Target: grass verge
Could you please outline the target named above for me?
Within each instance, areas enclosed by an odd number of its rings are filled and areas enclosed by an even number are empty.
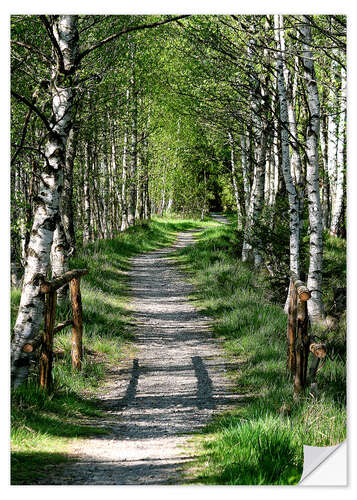
[[[208,228],[197,236],[197,245],[180,250],[177,254],[179,260],[195,285],[195,305],[199,305],[204,314],[212,317],[216,335],[224,339],[224,345],[228,355],[239,361],[241,367],[234,375],[235,390],[248,396],[246,402],[232,411],[226,413],[207,426],[203,435],[197,435],[195,439],[199,457],[194,466],[187,471],[187,481],[191,483],[230,485],[264,485],[295,484],[300,480],[303,464],[303,444],[315,446],[330,446],[340,442],[346,438],[346,401],[345,386],[346,378],[345,359],[343,355],[329,357],[318,374],[319,397],[307,394],[297,403],[292,397],[292,381],[287,378],[285,370],[286,354],[286,329],[287,319],[280,305],[272,303],[265,277],[240,261],[242,241],[241,234],[230,224]],[[339,263],[338,269],[345,257],[342,243],[329,241],[329,248],[326,257],[332,270],[334,258]]]
[[[12,406],[11,425],[11,484],[35,484],[44,472],[44,467],[73,459],[69,452],[74,441],[106,431],[96,425],[96,419],[104,415],[96,403],[95,394],[104,383],[109,366],[115,364],[131,355],[131,342],[133,338],[133,325],[130,318],[130,312],[126,306],[128,301],[128,277],[127,272],[130,268],[130,258],[137,254],[172,244],[178,232],[213,224],[196,220],[164,217],[152,220],[148,225],[139,225],[129,229],[112,240],[103,240],[92,243],[80,250],[71,263],[71,268],[89,268],[89,273],[81,279],[81,288],[83,308],[85,358],[82,371],[74,374],[71,368],[71,342],[69,329],[64,330],[55,337],[54,387],[51,394],[46,395],[38,388],[36,368],[27,384],[13,392],[11,399]],[[12,327],[15,321],[21,293],[14,289],[11,298],[11,311]],[[56,321],[67,319],[70,313],[68,306],[58,306]]]

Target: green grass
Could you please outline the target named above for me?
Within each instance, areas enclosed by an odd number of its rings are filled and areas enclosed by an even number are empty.
[[[55,390],[49,397],[31,380],[27,385],[16,390],[12,396],[11,429],[11,484],[35,484],[38,479],[42,477],[44,466],[51,465],[71,460],[70,446],[74,439],[105,433],[103,429],[97,427],[93,421],[93,417],[100,417],[102,413],[96,409],[94,401],[91,401],[68,389]]]
[[[292,394],[293,384],[287,377],[285,370],[286,356],[286,331],[287,319],[280,305],[270,302],[265,277],[239,260],[242,241],[241,234],[234,229],[234,225],[221,225],[207,229],[198,236],[196,245],[181,250],[177,256],[196,286],[194,299],[204,313],[212,317],[216,335],[222,338],[228,355],[238,361],[240,368],[233,374],[236,393],[246,394],[245,401],[233,411],[225,413],[206,428],[204,434],[195,438],[199,456],[196,465],[188,471],[188,482],[206,484],[296,484],[301,476],[303,464],[303,443],[315,446],[329,446],[341,442],[346,436],[345,384],[346,380],[345,360],[343,355],[329,357],[318,374],[319,397],[314,397],[308,393],[299,401],[295,401]],[[333,270],[333,260],[343,267],[344,249],[342,242],[330,242],[334,249],[326,251],[325,258]],[[334,285],[325,281],[325,290]]]
[[[36,369],[27,384],[12,393],[12,405],[11,440],[12,444],[11,477],[12,484],[35,484],[45,465],[71,460],[70,449],[74,439],[80,439],[105,431],[97,425],[95,419],[103,414],[96,408],[95,391],[103,390],[108,366],[112,364],[118,364],[124,359],[133,355],[131,344],[133,337],[133,327],[128,306],[128,277],[127,272],[130,268],[130,258],[136,254],[172,244],[178,232],[213,224],[192,219],[168,218],[152,219],[151,224],[134,226],[113,240],[97,241],[79,250],[78,254],[71,262],[71,268],[89,268],[89,274],[81,278],[81,288],[83,308],[85,358],[81,373],[73,373],[71,367],[71,333],[69,328],[59,333],[55,338],[55,349],[58,353],[53,367],[54,389],[50,395],[46,395],[38,388]],[[13,327],[20,299],[20,290],[13,289],[11,300],[11,318]],[[58,306],[56,322],[68,318],[70,313],[68,306]]]
[[[239,362],[240,368],[234,375],[235,391],[245,394],[245,401],[233,411],[225,413],[206,428],[205,433],[196,438],[200,456],[195,473],[191,473],[190,481],[206,484],[295,484],[300,478],[303,460],[302,444],[321,446],[333,445],[344,440],[346,432],[345,394],[344,329],[342,317],[338,344],[334,331],[327,332],[326,339],[335,355],[333,359],[328,359],[318,375],[319,397],[315,398],[307,394],[298,404],[292,397],[292,383],[285,375],[285,353],[286,317],[280,305],[270,302],[265,279],[239,260],[241,249],[241,234],[232,226],[217,226],[214,222],[169,218],[152,220],[150,225],[133,227],[113,240],[99,241],[81,249],[71,264],[71,268],[88,268],[90,273],[81,279],[84,325],[85,362],[81,373],[72,373],[70,354],[70,332],[65,330],[56,336],[55,347],[59,353],[54,364],[54,391],[48,396],[38,389],[35,371],[27,386],[17,389],[12,396],[12,484],[35,484],[46,466],[74,459],[69,452],[74,441],[105,432],[95,421],[103,414],[96,406],[95,393],[103,388],[108,367],[132,355],[133,325],[130,318],[127,272],[130,268],[130,258],[136,254],[172,244],[178,231],[206,227],[195,245],[178,252],[179,259],[196,285],[195,303],[214,319],[214,328],[217,335],[225,339],[227,354]],[[328,239],[325,253],[324,300],[332,305],[331,286],[343,286],[345,250],[342,240]],[[12,323],[15,319],[21,292],[13,289],[11,306]],[[58,321],[68,318],[69,310],[64,306],[58,308]]]

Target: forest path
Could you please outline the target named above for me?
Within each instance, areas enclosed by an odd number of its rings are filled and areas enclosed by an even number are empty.
[[[193,459],[192,447],[187,442],[188,438],[211,420],[214,414],[231,407],[243,398],[231,391],[229,379],[225,375],[229,365],[224,359],[219,340],[213,338],[208,319],[202,316],[187,298],[193,291],[193,286],[189,284],[171,257],[174,251],[194,243],[194,231],[179,233],[176,243],[172,246],[143,254],[132,259],[131,279],[132,311],[137,324],[136,339],[137,356],[127,367],[118,367],[105,394],[101,398],[104,406],[113,418],[101,423],[106,427],[110,426],[112,433],[84,441],[85,445],[75,451],[80,461],[60,467],[53,471],[57,479],[50,474],[44,484],[94,484],[131,485],[180,484],[182,480],[182,465]],[[213,216],[219,222],[227,222],[219,216]]]

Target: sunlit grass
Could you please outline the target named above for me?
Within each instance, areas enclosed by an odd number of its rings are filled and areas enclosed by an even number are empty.
[[[195,305],[200,307],[204,314],[212,317],[216,335],[223,338],[227,355],[236,359],[240,367],[232,376],[237,393],[246,395],[245,401],[234,410],[226,413],[207,426],[204,433],[195,440],[200,458],[188,474],[189,481],[204,484],[296,484],[301,476],[303,464],[303,443],[314,446],[329,446],[342,442],[346,436],[346,411],[345,407],[346,375],[345,359],[342,354],[326,360],[318,374],[319,396],[315,397],[308,393],[297,402],[293,397],[293,384],[286,374],[286,336],[287,320],[282,305],[269,302],[265,278],[240,260],[242,237],[232,224],[208,228],[197,236],[197,245],[178,251],[178,258],[195,284]],[[332,274],[334,258],[342,269],[344,260],[344,244],[331,240],[325,255]],[[334,285],[337,279],[334,272],[332,283],[325,282],[325,289]]]

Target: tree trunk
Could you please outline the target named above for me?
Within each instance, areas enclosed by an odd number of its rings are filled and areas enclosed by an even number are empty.
[[[310,256],[307,286],[311,292],[311,298],[308,302],[308,309],[311,322],[316,322],[324,318],[324,312],[322,300],[322,264],[323,250],[322,227],[322,218],[319,189],[319,161],[318,154],[320,119],[320,108],[318,90],[316,80],[313,56],[311,50],[312,40],[309,16],[303,16],[303,24],[301,28],[303,48],[303,56],[302,60],[304,68],[307,91],[309,115],[306,144],[306,155],[307,159],[306,174],[310,230],[310,239],[309,252]]]
[[[52,277],[54,278],[58,277],[62,275],[69,270],[68,253],[69,249],[68,248],[67,240],[65,234],[60,218],[59,217],[56,224],[56,228],[54,232],[53,241],[51,251],[51,259]],[[66,302],[68,298],[68,292],[69,288],[67,284],[57,290],[57,299],[59,304]]]
[[[125,129],[124,138],[123,154],[122,165],[122,191],[121,195],[122,205],[122,215],[121,232],[125,231],[128,227],[128,223],[127,200],[127,142],[128,134],[127,129]]]
[[[337,146],[337,173],[335,193],[335,202],[332,208],[332,213],[330,231],[330,235],[337,236],[342,213],[344,192],[345,172],[344,156],[345,136],[346,108],[346,70],[341,66],[341,99],[339,121],[338,125]]]
[[[12,386],[17,387],[27,378],[30,360],[29,354],[23,352],[23,346],[38,334],[43,314],[44,304],[43,296],[40,292],[41,279],[45,278],[49,264],[50,253],[56,222],[59,216],[59,207],[60,195],[63,185],[63,171],[65,160],[67,138],[72,125],[72,115],[74,92],[73,77],[75,73],[78,50],[77,16],[62,15],[55,18],[53,33],[57,43],[58,57],[61,61],[53,68],[51,86],[51,129],[45,149],[45,156],[46,160],[41,179],[28,250],[28,255],[19,310],[14,330],[14,341],[12,347],[11,374],[12,380]]]
[[[241,155],[242,171],[243,177],[244,193],[245,213],[247,214],[249,208],[250,192],[251,187],[249,177],[249,166],[248,162],[249,150],[249,146],[248,139],[242,133],[241,138]]]
[[[250,255],[254,250],[254,259],[256,267],[260,264],[259,251],[258,247],[259,241],[253,248],[251,244],[248,240],[252,241],[252,232],[255,225],[259,220],[263,205],[264,197],[265,160],[266,159],[267,139],[267,126],[266,123],[262,126],[262,130],[258,147],[257,160],[254,167],[253,179],[249,207],[247,213],[247,218],[245,228],[245,234],[242,252],[242,261],[244,262],[250,260]]]
[[[132,71],[130,85],[130,111],[131,133],[130,156],[130,180],[129,185],[128,208],[128,225],[130,226],[134,225],[135,221],[136,197],[137,185],[136,187],[137,179],[137,94],[135,76],[135,46],[132,47]]]
[[[62,223],[69,249],[69,254],[74,255],[76,246],[75,238],[74,223],[73,198],[73,169],[76,152],[76,136],[78,132],[78,127],[72,126],[68,136],[66,148],[66,156],[64,169],[63,186],[63,190],[60,202],[61,206],[61,215]]]
[[[276,58],[278,89],[280,108],[281,132],[282,168],[283,174],[287,192],[288,193],[289,209],[290,243],[290,272],[300,276],[299,252],[300,246],[300,238],[299,201],[293,180],[291,170],[289,147],[289,122],[288,107],[284,76],[284,67],[283,60],[285,47],[282,42],[281,33],[283,28],[282,23],[282,16],[275,14],[274,19],[277,46],[278,50]]]
[[[90,192],[90,173],[91,159],[89,151],[89,145],[86,141],[85,148],[85,159],[84,182],[84,215],[83,238],[83,244],[87,244],[91,238],[91,215]]]
[[[327,123],[327,138],[328,140],[327,144],[328,164],[327,162],[330,192],[331,214],[334,210],[336,193],[337,169],[337,101],[335,88],[331,88],[329,94],[329,105],[328,107],[329,111]],[[335,74],[337,71],[337,65],[336,61],[332,59],[331,62],[332,86],[336,86]]]
[[[237,181],[236,174],[235,157],[234,152],[234,146],[233,137],[231,131],[228,131],[228,138],[230,146],[231,154],[230,160],[231,164],[231,174],[233,190],[235,200],[236,204],[237,214],[237,225],[238,229],[242,229],[242,215],[240,199],[239,194]]]
[[[329,229],[330,211],[329,189],[328,170],[328,162],[327,139],[327,133],[326,118],[321,120],[320,135],[320,141],[322,157],[323,172],[322,177],[322,190],[321,195],[322,201],[322,205],[323,229]]]

